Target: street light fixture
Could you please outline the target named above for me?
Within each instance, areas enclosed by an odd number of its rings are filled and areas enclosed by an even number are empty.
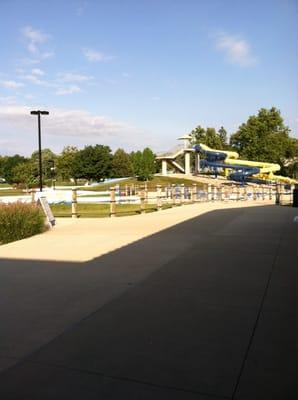
[[[33,115],[37,115],[38,117],[38,136],[39,154],[39,182],[40,192],[42,192],[42,162],[41,143],[41,128],[40,115],[49,115],[49,112],[47,111],[42,111],[38,110],[36,111],[31,111],[30,114]]]

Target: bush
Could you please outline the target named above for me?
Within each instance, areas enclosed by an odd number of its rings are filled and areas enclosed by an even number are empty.
[[[21,203],[20,201],[12,204],[0,204],[0,244],[8,243],[14,241],[23,239],[45,231],[45,218],[41,210],[37,205]]]

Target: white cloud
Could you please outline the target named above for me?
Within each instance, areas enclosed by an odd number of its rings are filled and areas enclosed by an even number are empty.
[[[253,56],[250,45],[247,41],[236,36],[225,34],[227,33],[222,33],[218,35],[217,34],[215,43],[216,49],[224,53],[227,60],[231,63],[239,65],[244,67],[253,66],[257,63],[257,59]]]
[[[17,89],[24,86],[24,84],[22,83],[11,80],[7,80],[3,81],[0,81],[0,85],[5,88],[10,89]]]
[[[83,49],[83,53],[87,60],[91,62],[102,62],[111,60],[115,57],[107,55],[101,52],[91,49]]]
[[[57,153],[61,152],[63,148],[68,145],[72,145],[82,148],[87,145],[92,145],[100,143],[108,145],[115,150],[120,147],[129,150],[134,150],[144,147],[144,143],[151,147],[155,147],[158,143],[160,146],[160,140],[155,138],[152,132],[142,129],[136,127],[131,124],[113,119],[102,115],[94,114],[82,109],[69,109],[53,108],[46,104],[36,103],[31,101],[30,107],[22,105],[0,105],[0,138],[6,138],[9,133],[9,140],[14,140],[16,144],[10,148],[0,145],[2,154],[10,153],[11,154],[19,153],[29,155],[37,148],[37,124],[36,117],[30,115],[30,111],[36,109],[44,109],[49,111],[49,115],[42,117],[42,128],[43,146],[50,148]]]
[[[38,46],[48,41],[48,40],[50,36],[46,34],[41,32],[40,30],[34,29],[30,26],[27,26],[22,29],[22,32],[24,36],[28,41],[27,48],[28,49],[30,53],[36,53],[39,51]]]
[[[24,75],[23,78],[24,79],[28,81],[33,84],[48,87],[57,87],[57,84],[40,79],[39,76],[37,76],[33,74],[26,74],[28,75]]]
[[[20,60],[20,63],[24,65],[34,65],[39,64],[44,60],[46,60],[55,56],[55,54],[52,50],[51,52],[47,52],[35,54],[35,58],[31,58],[27,57]]]
[[[0,146],[2,155],[9,154],[13,155],[16,154],[22,154],[24,150],[24,147],[20,145],[20,141],[8,139],[0,139]]]
[[[58,74],[60,80],[64,82],[78,82],[89,81],[93,79],[93,77],[91,76],[81,74],[71,73],[73,72],[69,72],[67,73],[62,73]]]
[[[42,76],[45,75],[45,72],[38,68],[35,68],[31,70],[31,73],[34,75]]]
[[[66,95],[81,92],[81,90],[79,86],[74,85],[64,88],[59,88],[56,92],[55,94],[58,95]]]
[[[39,79],[36,75],[30,74],[26,74],[28,75],[24,75],[23,78],[24,79],[34,84],[41,85],[43,85],[43,81]]]
[[[43,119],[43,130],[44,134],[56,136],[72,136],[85,139],[83,138],[110,136],[125,136],[128,132],[133,133],[137,129],[124,123],[111,120],[104,116],[93,115],[87,111],[83,110],[47,109],[51,114]],[[18,129],[17,128],[31,132],[35,122],[32,119],[30,112],[33,108],[18,105],[4,106],[0,106],[0,120],[1,124],[9,124],[10,127]]]
[[[40,55],[41,59],[46,60],[44,59],[48,59],[54,57],[55,53],[56,52],[53,51],[49,52],[45,52]]]
[[[17,98],[14,96],[4,96],[0,97],[0,104],[10,105],[18,103],[17,102]]]
[[[40,63],[42,61],[39,59],[28,58],[24,58],[20,60],[20,63],[24,65],[35,65]]]
[[[28,100],[32,100],[36,97],[35,96],[31,94],[27,94],[23,97]]]

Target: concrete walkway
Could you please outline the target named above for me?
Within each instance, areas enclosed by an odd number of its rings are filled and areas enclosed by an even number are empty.
[[[38,260],[65,261],[84,262],[103,255],[180,223],[196,217],[212,210],[221,209],[239,208],[246,206],[255,206],[273,204],[273,201],[250,202],[226,202],[202,203],[172,208],[165,210],[142,215],[111,218],[82,218],[77,219],[65,218],[57,218],[57,224],[54,228],[41,235],[37,235],[31,238],[8,244],[0,247],[0,257],[5,258]]]
[[[208,399],[297,399],[297,264],[298,224],[293,221],[298,209],[268,205],[253,207],[238,203],[217,208],[216,204],[188,206],[149,215],[109,220],[92,220],[64,221],[55,230],[44,235],[2,247],[0,253],[0,343],[0,397],[4,399]],[[83,250],[87,252],[86,258],[79,258]]]

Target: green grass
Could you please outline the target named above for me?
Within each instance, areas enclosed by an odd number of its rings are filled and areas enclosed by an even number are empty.
[[[125,188],[126,185],[133,185],[144,186],[146,183],[149,190],[156,190],[156,185],[160,185],[165,186],[175,184],[183,184],[186,186],[190,186],[195,183],[195,184],[200,185],[197,181],[190,179],[170,177],[171,176],[155,176],[151,181],[143,182],[139,181],[135,178],[131,178],[117,182],[103,184],[96,186],[91,187],[93,188],[83,187],[79,189],[89,191],[87,190],[98,191],[105,191],[110,189],[108,188],[118,185],[118,183],[121,188]]]
[[[70,187],[74,186],[84,185],[85,182],[79,181],[77,184],[77,185],[73,182],[67,181],[55,181],[55,185],[56,187],[59,186],[70,186]],[[49,186],[52,186],[50,181]]]
[[[0,190],[0,197],[7,196],[15,196],[26,195],[27,193],[22,190],[18,189],[8,189],[6,190]]]
[[[77,204],[77,211],[79,216],[84,218],[101,217],[108,217],[110,212],[110,204]],[[140,205],[136,204],[116,204],[116,212],[117,216],[124,216],[138,214],[140,213]],[[60,204],[51,205],[51,208],[55,217],[71,217],[71,205]],[[146,212],[151,212],[156,210],[156,205],[152,204],[146,204],[145,207]],[[163,209],[169,208],[169,206],[164,205]]]

